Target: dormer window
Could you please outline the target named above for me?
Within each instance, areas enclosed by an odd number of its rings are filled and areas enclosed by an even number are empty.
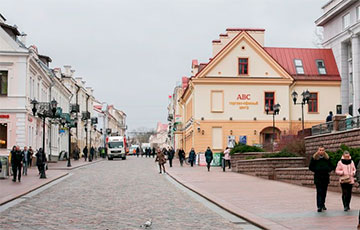
[[[322,75],[326,75],[326,71],[325,67],[324,62],[323,60],[316,60],[316,64],[318,69],[319,74]]]
[[[298,74],[304,74],[304,70],[302,60],[300,59],[295,59],[294,62],[297,75]]]

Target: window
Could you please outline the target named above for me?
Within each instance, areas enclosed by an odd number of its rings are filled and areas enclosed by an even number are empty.
[[[218,112],[224,112],[224,92],[221,90],[214,90],[212,91],[211,92],[211,99],[210,97],[211,103],[211,112],[215,113]]]
[[[308,112],[318,112],[318,93],[310,93],[310,97],[308,105]]]
[[[265,107],[267,106],[269,107],[269,111],[273,111],[274,99],[274,94],[276,93],[272,92],[265,92]]]
[[[357,6],[356,10],[357,20],[358,21],[360,21],[360,6]]]
[[[0,123],[0,148],[7,148],[7,124],[5,123]]]
[[[218,150],[223,149],[223,136],[222,127],[212,127],[212,148]]]
[[[322,75],[326,75],[326,71],[325,67],[324,62],[323,60],[316,60],[316,64],[318,69],[319,74]]]
[[[248,58],[239,58],[239,74],[242,75],[247,75],[248,73]]]
[[[302,60],[300,59],[295,59],[294,62],[297,75],[298,74],[304,74],[304,70]]]
[[[5,97],[8,93],[8,72],[6,71],[0,71],[0,95],[5,95]]]
[[[349,27],[350,25],[350,14],[348,13],[345,15],[344,15],[342,19],[343,23],[343,29],[345,29]]]

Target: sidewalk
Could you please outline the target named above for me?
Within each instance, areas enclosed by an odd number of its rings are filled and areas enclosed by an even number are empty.
[[[21,176],[21,182],[13,182],[11,177],[4,179],[0,179],[0,206],[17,198],[24,195],[45,185],[60,178],[69,174],[68,170],[70,170],[99,162],[103,160],[102,158],[96,158],[98,159],[91,162],[85,161],[81,159],[77,161],[71,160],[72,167],[67,167],[67,161],[60,161],[56,163],[48,163],[49,170],[46,171],[47,179],[39,179],[37,167],[36,166],[28,169],[28,176]]]
[[[356,229],[358,218],[358,210],[360,206],[360,197],[353,196],[351,203],[352,211],[344,212],[341,201],[341,193],[332,192],[328,192],[326,205],[328,210],[321,213],[316,213],[316,196],[315,189],[289,184],[231,172],[222,172],[221,167],[213,167],[209,173],[205,167],[197,166],[193,168],[188,166],[180,167],[176,160],[172,169],[166,164],[168,174],[173,178],[182,184],[220,206],[266,229],[273,229],[277,230],[288,229],[304,230],[307,229],[321,230]]]

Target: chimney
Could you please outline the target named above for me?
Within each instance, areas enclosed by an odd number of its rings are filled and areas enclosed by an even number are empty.
[[[56,67],[56,68],[53,69],[53,71],[56,77],[61,78],[61,68]]]
[[[72,75],[71,70],[71,66],[69,65],[64,65],[64,70],[65,68],[64,73],[66,76],[71,76]]]

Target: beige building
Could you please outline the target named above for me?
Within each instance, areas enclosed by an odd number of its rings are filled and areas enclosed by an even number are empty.
[[[275,115],[275,139],[279,139],[280,135],[295,134],[302,128],[302,111],[300,105],[294,105],[291,94],[295,91],[299,94],[297,102],[302,101],[301,93],[308,90],[310,94],[309,104],[304,105],[304,114],[305,128],[324,122],[329,111],[335,111],[336,105],[340,103],[340,87],[341,81],[331,49],[274,48],[264,46],[264,29],[226,29],[226,34],[220,34],[220,40],[213,40],[213,55],[208,63],[197,64],[193,60],[192,69],[192,76],[189,80],[179,101],[182,112],[181,116],[182,120],[175,134],[180,136],[178,146],[182,146],[187,153],[193,146],[197,152],[205,151],[208,145],[215,151],[222,151],[228,144],[229,140],[242,141],[250,145],[262,144],[263,145],[272,141],[273,133],[273,110],[275,104],[281,104],[280,114]],[[269,110],[267,115],[266,108]]]

